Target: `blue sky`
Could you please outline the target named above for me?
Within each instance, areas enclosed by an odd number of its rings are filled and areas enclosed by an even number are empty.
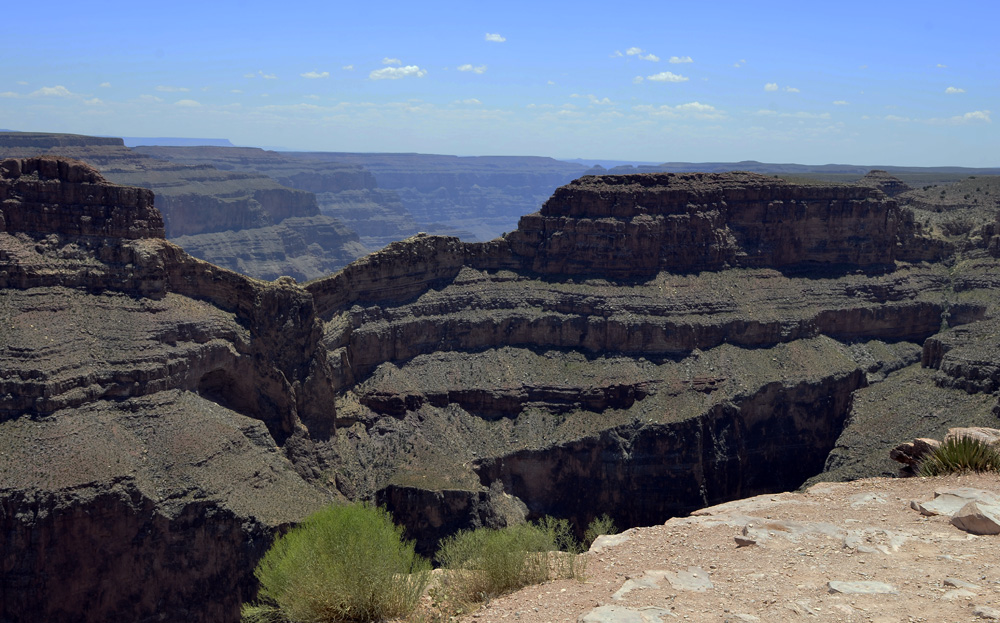
[[[300,150],[421,152],[466,155],[534,155],[650,161],[741,161],[907,165],[1000,166],[1000,48],[996,33],[1000,7],[996,0],[939,2],[626,2],[363,2],[62,2],[18,2],[5,5],[0,48],[0,128],[125,136],[219,137],[241,145],[278,146]]]

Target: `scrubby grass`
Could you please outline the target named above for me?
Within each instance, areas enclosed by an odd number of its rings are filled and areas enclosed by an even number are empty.
[[[260,585],[257,605],[244,605],[242,613],[245,623],[318,623],[338,621],[378,621],[403,616],[412,611],[426,588],[429,578],[429,563],[414,553],[414,545],[402,539],[403,529],[395,525],[386,510],[365,504],[327,507],[312,515],[275,542],[254,570]]]
[[[953,473],[970,472],[1000,472],[1000,451],[983,440],[974,437],[962,436],[947,439],[920,463],[919,476],[935,476]]]
[[[441,541],[436,557],[447,574],[447,586],[452,592],[452,600],[459,602],[474,603],[517,590],[522,587],[560,577],[572,577],[580,571],[575,558],[581,550],[579,544],[573,537],[569,522],[546,517],[537,523],[515,525],[500,529],[482,528],[470,531],[462,531]]]
[[[584,548],[589,548],[590,546],[598,536],[617,534],[618,530],[612,518],[606,514],[602,514],[591,521],[586,530],[584,536]]]

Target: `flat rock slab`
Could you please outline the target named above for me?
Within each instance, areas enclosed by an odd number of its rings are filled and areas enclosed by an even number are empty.
[[[675,590],[680,590],[702,592],[714,588],[714,586],[709,577],[709,574],[700,567],[691,566],[686,570],[681,570],[674,574],[668,574],[665,576]]]
[[[898,594],[897,589],[891,585],[885,583],[872,581],[829,581],[828,586],[830,592],[848,594]]]
[[[612,595],[612,599],[617,601],[623,599],[625,595],[633,590],[647,588],[657,588],[662,580],[671,575],[669,571],[653,570],[649,570],[644,573],[644,575],[638,578],[631,578],[626,581],[621,588]]]
[[[928,516],[939,515],[952,516],[959,511],[968,503],[974,501],[981,502],[988,505],[1000,505],[1000,496],[992,492],[979,489],[964,487],[935,491],[935,499],[926,502],[912,501],[910,507]]]
[[[974,615],[980,618],[988,620],[1000,620],[1000,610],[988,606],[978,605],[973,608]]]
[[[629,531],[625,531],[621,533],[613,535],[600,535],[594,540],[589,549],[590,552],[600,552],[608,548],[617,546],[628,541],[630,537]]]
[[[606,605],[597,608],[578,618],[578,623],[663,623],[665,617],[672,617],[676,619],[676,615],[665,609],[656,607],[649,607],[634,609],[620,606]]]

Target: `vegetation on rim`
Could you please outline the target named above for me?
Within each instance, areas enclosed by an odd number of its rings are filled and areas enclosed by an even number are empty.
[[[338,621],[378,621],[406,615],[415,608],[429,581],[430,563],[414,553],[413,543],[402,540],[403,528],[395,525],[388,511],[362,503],[328,507],[310,516],[301,524],[279,538],[261,560],[255,571],[260,587],[257,604],[242,607],[243,622],[252,623],[314,623]]]
[[[919,476],[937,476],[951,473],[974,472],[1000,472],[1000,451],[989,443],[981,439],[969,436],[959,436],[945,439],[937,448],[921,462],[919,469]]]

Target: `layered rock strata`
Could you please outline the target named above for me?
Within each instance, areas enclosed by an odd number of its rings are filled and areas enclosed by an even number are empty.
[[[149,190],[111,185],[84,163],[44,157],[0,163],[0,455],[0,517],[3,620],[141,620],[154,616],[195,621],[237,620],[240,603],[254,594],[253,567],[277,529],[318,507],[328,497],[302,479],[311,476],[308,458],[295,464],[287,457],[309,455],[313,436],[333,434],[332,396],[310,297],[295,286],[257,282],[192,258],[163,238],[163,223]]]
[[[141,154],[126,148],[120,139],[68,135],[0,132],[0,157],[17,157],[48,155],[76,158],[96,167],[112,182],[152,189],[156,196],[156,206],[163,216],[166,237],[173,239],[182,239],[186,249],[200,259],[259,278],[273,278],[284,274],[303,281],[328,274],[367,252],[357,235],[335,218],[321,214],[313,193],[279,185],[275,180],[259,173],[245,170],[222,170],[205,163],[194,165],[169,162]]]
[[[909,214],[875,188],[800,186],[750,174],[602,176],[568,184],[515,232],[484,244],[418,235],[354,262],[334,275],[299,286],[290,279],[262,283],[194,259],[164,239],[147,190],[114,188],[80,163],[40,159],[5,163],[0,181],[0,447],[15,449],[0,455],[0,528],[14,546],[3,548],[5,602],[45,620],[84,611],[94,620],[143,618],[153,611],[191,620],[236,620],[238,603],[252,593],[251,565],[276,529],[332,498],[372,499],[389,507],[424,553],[433,553],[439,538],[463,527],[496,526],[550,514],[566,517],[581,531],[591,517],[608,512],[625,528],[738,496],[795,487],[821,470],[838,478],[893,471],[887,450],[907,438],[934,436],[938,427],[985,424],[997,402],[989,354],[998,262],[983,252],[971,260],[909,222]],[[111,539],[110,566],[91,576],[72,577],[103,537]],[[120,575],[151,558],[168,560],[142,577],[140,592],[120,587]],[[204,546],[179,551],[176,533]],[[27,592],[45,577],[45,594]]]

